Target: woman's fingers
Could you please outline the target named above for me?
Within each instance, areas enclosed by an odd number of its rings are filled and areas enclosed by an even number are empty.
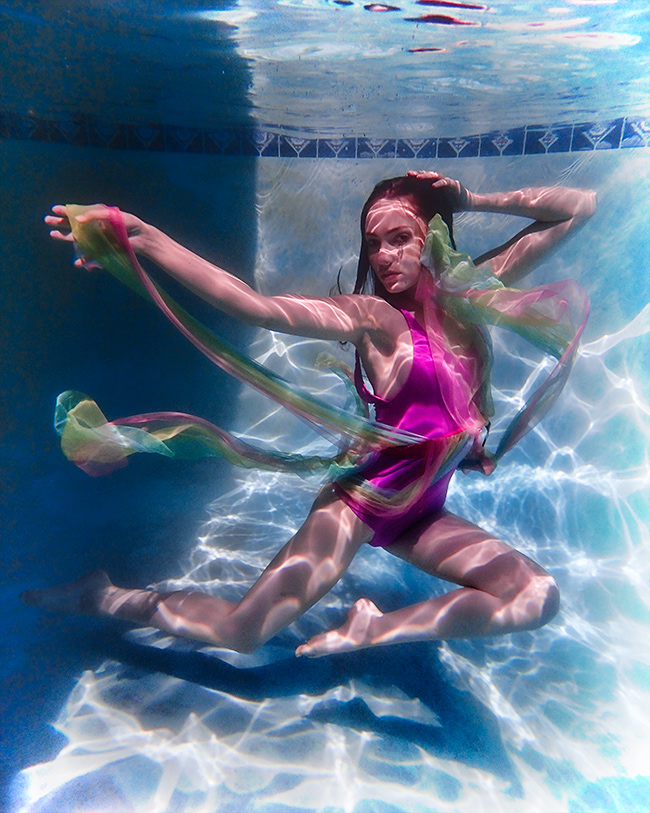
[[[69,242],[74,242],[74,238],[71,232],[62,232],[56,229],[49,231],[50,236],[54,239],[61,240]]]
[[[432,180],[449,181],[454,182],[452,179],[445,175],[436,171],[416,171],[412,170],[407,172],[407,175],[413,177],[426,180]]]
[[[52,207],[52,213],[44,217],[45,224],[50,227],[49,235],[56,240],[74,244],[77,254],[73,264],[77,268],[91,268],[92,260],[88,257],[80,254],[79,249],[72,232],[66,206],[58,204]],[[96,204],[89,207],[81,214],[76,217],[77,222],[84,223],[95,220],[104,221],[110,218],[110,208],[102,204]]]
[[[44,221],[51,229],[50,234],[54,239],[63,240],[70,242],[74,242],[74,238],[70,229],[70,224],[65,205],[54,205],[52,208],[52,213],[45,216]],[[88,222],[94,220],[106,220],[110,217],[109,208],[101,204],[96,204],[83,213],[77,216],[76,220],[81,223]]]
[[[110,220],[110,211],[109,207],[102,204],[97,204],[92,206],[83,213],[77,216],[76,220],[81,223],[88,222],[94,220]]]
[[[106,220],[110,218],[110,211],[109,207],[103,204],[94,204],[86,208],[86,210],[75,218],[80,222],[87,222],[91,220]],[[53,217],[58,218],[59,222],[68,221],[67,210],[65,205],[57,205],[52,206],[52,211],[53,215],[48,215],[44,218],[46,222],[54,222]]]
[[[461,185],[459,181],[436,173],[432,175],[434,175],[432,186],[435,188],[442,188],[447,187],[458,191],[461,189]]]
[[[470,195],[461,182],[435,171],[416,171],[412,170],[407,172],[407,175],[418,179],[430,181],[433,189],[444,189],[448,190],[449,201],[453,211],[457,212],[465,210],[469,207]]]
[[[72,232],[67,206],[57,204],[52,207],[52,213],[45,216],[44,221],[50,228],[50,236],[54,239],[74,243],[75,239]],[[94,221],[99,223],[102,230],[106,228],[103,224],[110,222],[112,215],[112,208],[103,204],[94,204],[83,208],[83,211],[74,217],[75,223],[86,224]],[[134,250],[137,252],[144,224],[135,216],[122,212],[121,214],[128,237]],[[83,257],[75,262],[76,266],[85,266],[88,259]]]
[[[425,180],[429,179],[433,180],[444,177],[440,173],[433,171],[420,171],[412,170],[407,172],[408,176],[417,178]]]
[[[435,171],[408,171],[406,175],[423,180],[431,180],[433,188],[451,187],[458,191],[460,190],[461,186],[460,182]]]
[[[60,205],[56,205],[51,208],[52,214],[47,214],[44,218],[44,222],[50,225],[60,225],[69,223],[65,210],[65,206]]]

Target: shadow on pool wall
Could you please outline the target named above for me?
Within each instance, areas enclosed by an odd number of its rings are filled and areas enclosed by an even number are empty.
[[[62,739],[49,728],[80,671],[89,666],[76,632],[87,628],[72,620],[47,617],[22,606],[17,597],[27,587],[64,582],[98,566],[135,585],[166,576],[192,547],[207,504],[225,490],[233,471],[217,460],[181,464],[142,456],[108,478],[90,478],[63,458],[52,425],[55,397],[64,389],[77,389],[91,394],[111,418],[156,409],[187,411],[229,425],[238,384],[215,368],[182,338],[159,312],[106,274],[72,268],[72,248],[50,240],[42,218],[56,202],[106,202],[136,213],[202,254],[252,281],[255,246],[255,165],[252,159],[132,152],[0,141],[2,182],[2,340],[0,378],[3,450],[1,499],[4,621],[11,626],[3,637],[3,725],[5,732],[2,760],[11,773],[59,749]],[[236,345],[246,344],[246,329],[182,291],[180,297],[201,318]]]

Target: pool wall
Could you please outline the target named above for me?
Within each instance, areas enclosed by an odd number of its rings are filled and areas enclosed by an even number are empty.
[[[106,566],[124,580],[142,583],[166,576],[194,545],[197,526],[205,519],[205,505],[227,487],[219,481],[229,470],[216,461],[210,466],[190,464],[183,470],[159,460],[142,460],[113,477],[93,480],[65,462],[52,427],[56,394],[70,388],[91,393],[112,417],[164,407],[211,415],[217,400],[225,423],[231,422],[238,385],[217,371],[170,329],[163,316],[103,274],[73,269],[71,247],[53,243],[41,219],[55,202],[106,200],[140,212],[208,257],[233,267],[252,281],[255,253],[255,162],[251,160],[136,153],[0,139],[0,168],[3,180],[1,225],[3,256],[1,281],[3,308],[1,340],[2,487],[0,497],[2,519],[3,701],[2,793],[8,792],[11,776],[21,767],[43,759],[62,739],[49,728],[79,674],[89,664],[76,622],[43,617],[24,607],[17,597],[24,589],[73,579],[89,569]],[[221,316],[218,330],[235,343],[247,342],[245,328]],[[208,308],[193,302],[193,310],[208,318]],[[92,623],[81,638],[96,634]]]
[[[389,159],[233,158],[12,143],[2,144],[5,168],[17,190],[26,174],[32,179],[20,207],[4,207],[12,273],[7,275],[11,346],[25,361],[21,372],[7,364],[13,432],[7,439],[16,490],[4,510],[11,519],[6,601],[16,619],[10,650],[15,702],[7,723],[21,753],[18,767],[32,764],[13,784],[15,809],[44,812],[86,806],[114,810],[321,808],[318,798],[343,811],[459,810],[642,810],[649,789],[642,778],[647,764],[648,641],[647,373],[648,283],[639,268],[648,251],[648,166],[644,149],[443,160],[434,165],[479,191],[558,183],[596,188],[599,211],[578,235],[531,277],[531,283],[574,276],[592,296],[592,315],[570,385],[551,415],[504,462],[493,478],[456,477],[450,492],[450,508],[496,532],[553,571],[564,593],[561,616],[540,632],[491,641],[397,647],[308,663],[291,659],[292,648],[309,633],[337,622],[353,599],[367,594],[388,610],[447,588],[376,551],[363,551],[341,584],[305,618],[252,659],[232,657],[148,631],[128,633],[97,621],[49,619],[16,604],[19,589],[64,580],[101,565],[129,584],[197,585],[227,598],[240,594],[305,513],[315,486],[290,478],[238,472],[213,464],[170,465],[140,460],[104,481],[87,479],[59,457],[48,414],[56,391],[72,386],[89,391],[111,415],[159,407],[184,408],[294,449],[321,443],[261,399],[214,376],[156,314],[107,280],[70,269],[44,235],[25,253],[25,233],[38,232],[40,215],[55,199],[108,199],[140,214],[269,291],[326,294],[337,269],[353,265],[360,205],[376,180],[430,163]],[[334,382],[310,371],[322,344],[241,332],[227,324],[230,336],[290,378],[337,393]],[[516,231],[516,219],[469,213],[458,218],[457,241],[475,254]],[[518,344],[497,337],[497,350],[509,360],[497,373],[498,403],[510,405],[512,369],[527,373]],[[57,718],[58,736],[45,737],[43,724]],[[29,295],[15,285],[28,269]]]

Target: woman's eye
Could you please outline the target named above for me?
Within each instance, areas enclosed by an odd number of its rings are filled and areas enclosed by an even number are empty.
[[[394,242],[399,245],[402,245],[409,241],[410,236],[408,233],[401,233],[396,236]]]

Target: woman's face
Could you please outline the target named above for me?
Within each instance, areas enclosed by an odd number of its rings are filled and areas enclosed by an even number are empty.
[[[365,238],[367,242],[369,262],[374,274],[388,293],[397,294],[414,290],[418,283],[421,271],[420,257],[426,233],[426,223],[415,212],[407,200],[399,199],[382,199],[374,203],[367,213],[365,224]]]

